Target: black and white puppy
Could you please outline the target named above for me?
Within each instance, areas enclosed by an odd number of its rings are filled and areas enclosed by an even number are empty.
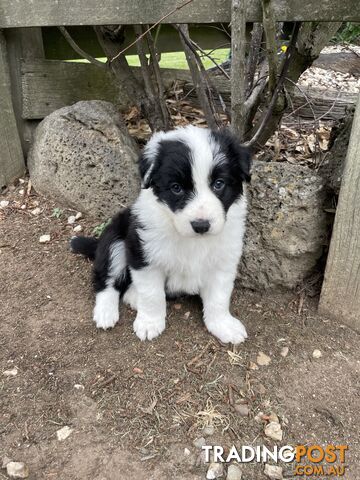
[[[203,304],[204,321],[208,330],[222,342],[237,344],[244,341],[247,335],[244,325],[230,314],[229,306],[238,264],[242,251],[246,212],[245,182],[250,180],[250,155],[248,149],[240,145],[229,132],[217,132],[189,126],[164,133],[160,132],[153,135],[146,146],[139,162],[142,184],[142,189],[135,203],[115,216],[98,241],[92,238],[76,237],[72,239],[72,250],[94,259],[94,282],[96,297],[94,320],[98,328],[106,329],[114,326],[119,319],[119,298],[138,311],[133,327],[136,334],[141,340],[152,340],[164,331],[166,316],[166,295],[189,294],[200,294]]]

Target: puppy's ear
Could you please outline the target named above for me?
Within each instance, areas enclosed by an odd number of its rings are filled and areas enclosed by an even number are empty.
[[[139,157],[138,162],[139,170],[141,179],[142,187],[142,188],[146,189],[150,187],[152,183],[152,176],[154,164],[142,153]]]
[[[241,180],[246,182],[250,182],[251,178],[250,172],[252,161],[252,154],[250,149],[246,146],[241,144],[234,134],[227,132],[229,144],[229,153],[230,159],[236,162],[238,170],[239,175]]]

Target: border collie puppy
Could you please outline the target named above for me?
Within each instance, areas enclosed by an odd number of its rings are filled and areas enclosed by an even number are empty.
[[[94,318],[97,327],[105,329],[113,327],[119,321],[119,298],[138,312],[132,328],[141,340],[152,340],[164,331],[166,318],[166,295],[173,297],[180,294],[198,294],[202,297],[204,321],[208,331],[223,342],[237,344],[244,341],[247,335],[244,325],[230,314],[229,306],[238,264],[242,251],[246,212],[245,182],[250,180],[250,153],[229,132],[204,129],[190,126],[163,133],[159,132],[152,136],[139,160],[142,188],[138,198],[132,206],[115,215],[99,239],[80,237],[73,237],[71,244],[73,252],[83,254],[94,260],[94,284],[96,295]]]

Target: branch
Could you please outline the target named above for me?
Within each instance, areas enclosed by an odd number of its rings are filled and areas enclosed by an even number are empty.
[[[231,77],[231,127],[235,134],[238,135],[240,140],[243,141],[244,137],[246,112],[245,111],[245,63],[246,41],[246,20],[245,16],[246,10],[246,0],[232,0],[231,23],[231,44],[232,48]]]
[[[189,37],[188,26],[186,25],[174,25],[174,27],[179,33],[180,38],[187,60],[199,101],[204,113],[208,126],[212,129],[216,129],[218,126],[215,118],[216,112],[215,106],[210,101],[211,97],[206,94],[207,90],[211,96],[211,91],[207,83],[205,70],[201,61]]]
[[[179,5],[169,12],[163,16],[154,24],[142,33],[138,38],[118,53],[112,58],[110,59],[110,63],[111,63],[123,54],[140,40],[149,32],[162,22],[164,20],[193,1],[194,0],[186,0],[183,4]]]
[[[150,61],[153,68],[155,78],[158,92],[158,96],[161,110],[163,115],[165,129],[168,130],[170,126],[170,116],[166,105],[165,98],[165,90],[159,64],[157,50],[156,51],[155,41],[152,36],[152,32],[148,32],[146,37],[149,51],[150,53]]]
[[[248,146],[253,146],[259,139],[262,133],[272,114],[277,101],[278,95],[282,89],[286,76],[292,54],[295,49],[297,39],[301,23],[296,21],[293,31],[290,43],[288,47],[281,72],[279,78],[275,87],[273,95],[269,104],[268,109],[266,113],[263,117],[259,126],[255,134],[246,144]]]
[[[262,0],[263,18],[263,24],[265,33],[266,41],[267,52],[269,67],[269,90],[271,96],[275,89],[277,83],[278,71],[278,65],[277,52],[275,19],[274,12],[272,6],[271,0]]]
[[[263,32],[263,27],[261,23],[254,23],[253,28],[251,35],[252,35],[249,51],[246,64],[246,80],[247,78],[246,96],[249,95],[253,87],[256,70],[259,62],[260,50]]]
[[[106,69],[108,64],[101,62],[84,51],[82,50],[72,38],[70,34],[68,32],[65,27],[61,26],[57,27],[70,45],[79,55],[87,60],[91,63],[101,68]]]

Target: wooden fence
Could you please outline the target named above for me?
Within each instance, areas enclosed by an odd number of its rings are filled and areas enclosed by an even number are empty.
[[[30,144],[32,131],[38,120],[58,108],[79,100],[99,98],[113,101],[118,95],[117,87],[109,73],[89,64],[64,62],[70,58],[78,58],[55,27],[62,25],[71,27],[71,33],[80,46],[95,57],[103,54],[90,26],[112,24],[153,24],[162,19],[162,24],[181,23],[192,23],[192,37],[204,48],[212,48],[229,41],[226,30],[231,18],[231,0],[194,0],[182,8],[177,8],[173,0],[111,0],[102,3],[97,0],[55,0],[0,0],[0,189],[7,184],[24,173],[25,167],[24,157]],[[360,162],[358,158],[360,135],[358,131],[352,134],[352,149],[348,156],[348,164],[344,180],[348,193],[340,195],[339,209],[331,252],[331,262],[327,270],[327,280],[321,305],[326,312],[341,312],[342,318],[353,326],[360,328],[359,302],[353,299],[360,297],[360,255],[358,242],[350,239],[359,238],[359,226],[358,193],[360,189]],[[349,21],[360,22],[360,0],[325,0],[321,2],[314,0],[274,0],[274,13],[276,21]],[[173,51],[180,48],[169,24],[161,28],[160,49],[164,51]],[[252,0],[247,3],[246,22],[262,21],[261,0]],[[343,271],[342,282],[352,290],[348,295],[344,293],[337,299],[334,276]],[[174,72],[164,69],[162,73],[165,83],[174,78]],[[190,81],[188,72],[177,72],[176,76],[185,81]],[[128,28],[126,35],[128,44],[132,41],[132,29]],[[359,129],[359,102],[354,127]],[[341,241],[340,231],[345,231],[348,243]],[[351,255],[343,255],[347,245],[352,247]],[[212,27],[221,23],[225,24],[225,31]],[[186,2],[179,0],[178,6]]]

